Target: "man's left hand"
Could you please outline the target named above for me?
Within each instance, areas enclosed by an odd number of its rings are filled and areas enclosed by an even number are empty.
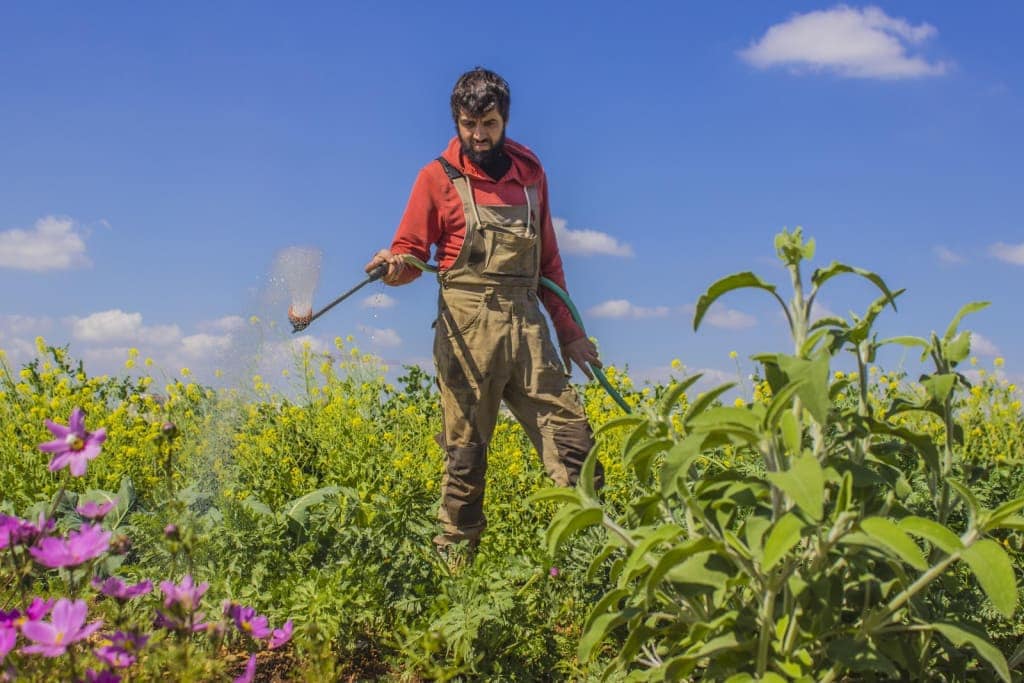
[[[571,373],[571,362],[576,364],[590,380],[594,379],[593,374],[587,364],[592,364],[598,368],[602,367],[596,346],[588,337],[581,337],[565,345],[562,349],[563,359],[567,372]]]

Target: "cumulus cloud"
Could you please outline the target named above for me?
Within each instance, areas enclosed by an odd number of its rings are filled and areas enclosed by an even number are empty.
[[[141,313],[129,313],[116,308],[107,311],[97,312],[83,318],[74,317],[70,318],[72,338],[78,341],[97,343],[124,342],[147,343],[157,345],[168,345],[176,343],[181,337],[180,328],[176,325],[144,326]]]
[[[713,327],[731,330],[749,329],[755,326],[757,322],[755,317],[737,310],[728,308],[724,306],[714,305],[708,310],[703,320]]]
[[[186,336],[181,339],[182,353],[191,358],[200,359],[218,355],[227,351],[231,346],[232,339],[230,335],[213,335],[205,333]]]
[[[933,252],[940,262],[948,264],[955,264],[962,263],[964,260],[963,256],[942,245],[933,246]]]
[[[36,221],[34,227],[28,230],[16,228],[0,233],[0,267],[41,272],[52,270],[62,270],[91,264],[86,254],[85,242],[75,223],[70,218],[47,216]]]
[[[829,71],[844,77],[886,79],[916,78],[943,75],[949,67],[945,62],[931,62],[920,56],[912,54],[911,50],[938,34],[936,28],[928,23],[913,25],[904,19],[890,17],[881,9],[871,6],[861,9],[840,5],[833,8],[794,15],[786,21],[771,26],[762,37],[738,53],[741,59],[762,70],[780,65],[807,71]]]
[[[971,331],[971,352],[981,356],[990,356],[992,357],[1001,355],[998,347],[993,342],[977,332]]]
[[[567,220],[555,217],[552,221],[559,247],[562,252],[586,255],[599,254],[623,257],[633,257],[633,250],[631,246],[620,242],[615,238],[605,233],[593,230],[585,229],[574,230],[567,227]]]
[[[400,346],[402,342],[401,338],[395,330],[390,328],[377,328],[360,325],[358,328],[360,332],[368,336],[371,344],[382,347],[393,348]]]
[[[212,320],[200,322],[197,326],[199,330],[211,332],[232,333],[243,331],[246,327],[246,322],[241,316],[235,315],[231,315]]]
[[[606,301],[591,308],[588,313],[593,317],[604,318],[635,318],[635,319],[667,316],[671,310],[666,306],[646,307],[638,306],[624,299]]]
[[[368,296],[362,300],[361,305],[362,308],[378,308],[380,309],[391,308],[395,306],[398,301],[385,293],[375,293]]]
[[[990,247],[989,251],[992,256],[1001,261],[1016,265],[1024,265],[1024,243],[1018,244],[1010,244],[999,242]]]
[[[51,329],[53,324],[53,320],[44,316],[40,317],[17,314],[10,314],[8,315],[0,315],[0,339],[5,335],[15,336],[38,335],[43,335]]]

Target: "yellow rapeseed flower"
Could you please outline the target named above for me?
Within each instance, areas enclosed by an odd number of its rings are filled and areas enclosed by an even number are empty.
[[[677,371],[682,369],[683,365],[680,359],[676,358],[671,361],[671,365],[672,369]]]
[[[152,367],[154,363],[153,359],[149,357],[147,357],[144,362],[145,365],[148,369],[148,367]]]
[[[131,358],[129,358],[129,359],[125,361],[124,365],[126,369],[131,369],[135,367],[135,361]]]
[[[845,374],[841,371],[835,371],[834,376],[835,379],[843,379]]]
[[[191,375],[192,374],[190,369],[186,367],[182,367],[180,372],[183,377],[187,377]]]
[[[1000,357],[996,357],[993,362],[994,366],[998,368],[1003,367],[1005,363],[1005,362],[1004,358]]]
[[[746,405],[744,399],[740,397],[737,397],[734,401],[734,405],[741,408],[745,406]]]
[[[738,353],[735,351],[730,351],[729,354],[729,358],[731,359],[735,359],[738,357]]]
[[[251,315],[249,319],[249,323],[252,325],[256,325],[260,323],[260,318],[255,315]]]
[[[970,365],[975,366],[979,363],[977,357],[971,357],[970,360]]]

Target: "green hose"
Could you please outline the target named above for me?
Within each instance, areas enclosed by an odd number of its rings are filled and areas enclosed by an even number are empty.
[[[591,363],[587,363],[591,371],[607,394],[627,413],[632,413],[631,407],[610,383],[601,368]],[[568,307],[573,319],[580,328],[586,334],[584,325],[578,311],[566,291],[548,278],[540,277],[539,282],[559,297]],[[436,273],[438,269],[409,254],[403,254],[402,258],[405,263],[423,272]]]

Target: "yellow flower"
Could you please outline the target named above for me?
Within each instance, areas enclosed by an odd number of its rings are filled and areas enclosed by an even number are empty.
[[[677,371],[682,369],[683,365],[680,360],[681,359],[676,358],[671,361],[671,365],[672,369]]]
[[[125,361],[124,365],[126,369],[131,369],[135,367],[135,361],[131,358],[129,358],[129,359]]]
[[[744,399],[740,397],[737,397],[734,401],[734,405],[741,408],[745,406],[746,405]]]
[[[147,357],[144,362],[145,366],[147,367],[151,367],[154,363],[153,359],[149,357]]]
[[[220,369],[215,369],[214,374],[215,377],[219,378],[223,376],[223,371]]]
[[[841,371],[835,371],[834,376],[835,379],[843,379],[845,374]]]
[[[1005,362],[1004,358],[1000,357],[996,357],[993,362],[994,366],[998,368],[1003,367],[1005,363]]]
[[[185,367],[183,367],[180,372],[183,377],[187,377],[191,375],[192,374],[189,368]]]
[[[46,353],[46,344],[45,339],[41,336],[37,336],[35,339],[35,345],[39,353]]]
[[[283,377],[288,377],[290,374],[289,370],[286,368],[281,370],[281,373]]]
[[[978,364],[978,360],[977,357],[971,357],[970,359],[970,363],[972,366],[976,366]]]
[[[139,355],[139,351],[136,347],[131,347],[128,351],[128,356],[133,359],[135,358]]]
[[[730,351],[729,354],[729,358],[731,359],[735,359],[738,357],[738,353],[735,351]]]

